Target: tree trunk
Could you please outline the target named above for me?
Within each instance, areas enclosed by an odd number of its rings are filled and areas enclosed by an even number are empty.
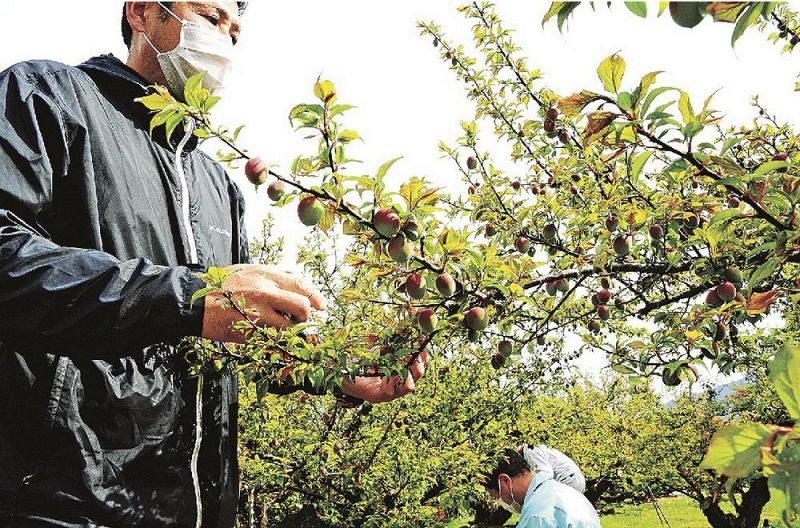
[[[759,477],[752,482],[748,490],[742,495],[742,499],[735,515],[723,512],[717,503],[713,503],[702,510],[712,528],[759,528],[760,521],[762,512],[770,497],[766,477]]]
[[[770,499],[770,494],[766,477],[760,477],[752,482],[747,492],[743,496],[742,501],[738,513],[736,528],[758,528],[760,521],[762,512],[764,507]]]
[[[587,481],[586,490],[584,494],[586,497],[592,504],[596,508],[598,502],[604,493],[605,493],[612,487],[612,482],[601,477],[600,479]]]

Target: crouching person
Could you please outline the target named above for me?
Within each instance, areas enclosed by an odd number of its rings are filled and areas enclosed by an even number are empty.
[[[522,455],[516,450],[506,449],[502,458],[483,483],[489,492],[504,508],[521,515],[516,528],[600,528],[599,516],[589,501],[577,490],[556,480],[551,470],[534,471]]]

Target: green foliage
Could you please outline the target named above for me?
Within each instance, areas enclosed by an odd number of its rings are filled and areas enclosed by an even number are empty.
[[[725,425],[715,433],[701,467],[714,470],[734,480],[744,478],[763,468],[763,474],[768,477],[769,488],[774,507],[781,512],[786,523],[795,523],[800,515],[800,426],[784,427],[754,423]],[[800,419],[800,370],[800,347],[788,342],[776,355],[770,369],[770,379],[793,421]]]
[[[315,99],[293,107],[288,119],[309,141],[309,150],[295,157],[288,175],[268,172],[289,189],[274,205],[281,208],[312,196],[324,210],[298,260],[328,299],[329,311],[283,332],[262,328],[246,318],[246,300],[229,293],[230,308],[241,311],[247,344],[234,348],[244,386],[244,480],[262,512],[293,527],[321,519],[330,526],[428,526],[466,515],[485,499],[478,478],[510,436],[556,440],[551,431],[583,439],[569,450],[596,480],[607,479],[621,496],[640,497],[647,485],[684,491],[706,507],[720,503],[719,486],[696,466],[719,413],[713,400],[680,399],[674,412],[661,408],[644,386],[651,376],[690,386],[704,367],[714,367],[725,373],[751,369],[774,351],[781,338],[758,329],[766,316],[781,316],[799,298],[800,239],[796,215],[800,197],[797,134],[754,100],[754,120],[723,128],[711,94],[702,100],[680,88],[660,85],[655,70],[636,80],[625,79],[625,59],[615,53],[598,65],[599,84],[568,94],[555,94],[528,63],[490,3],[480,2],[459,8],[471,26],[475,56],[432,23],[418,24],[474,103],[475,118],[462,123],[461,136],[439,146],[463,180],[465,192],[449,193],[421,176],[407,176],[395,187],[385,176],[402,168],[398,157],[370,170],[350,156],[360,134],[344,125],[348,109],[331,81],[319,79],[312,90]],[[425,350],[434,357],[431,371],[412,398],[367,410],[341,409],[331,398],[276,400],[267,393],[276,383],[309,384],[323,393],[354,377],[408,376],[408,365]],[[181,104],[161,88],[140,101],[155,112],[152,128],[193,120],[201,137],[222,141],[221,161],[231,164],[250,158],[234,132],[212,126],[207,99],[196,80]],[[715,467],[744,459],[739,480],[728,480],[730,496],[742,495],[753,483],[752,458],[759,438],[775,429],[740,425],[763,417],[730,408],[725,422],[754,438],[750,443],[721,432],[718,443],[732,450],[712,462]],[[612,368],[625,377],[625,391],[611,395],[580,387],[567,395],[553,389],[567,382],[566,368],[585,350],[604,351]],[[776,495],[793,504],[794,442],[783,432],[767,463]],[[445,271],[456,280],[456,292],[446,297],[431,289],[419,300],[404,290],[407,277],[418,273],[431,285]],[[750,26],[755,8],[762,20],[772,9],[765,2],[727,11],[710,2],[707,11],[716,19]],[[378,209],[395,211],[402,230],[391,238],[378,231],[372,219]],[[489,364],[499,341],[510,341],[513,351],[496,372]],[[547,15],[562,25],[575,3],[554,3]],[[415,315],[425,308],[439,319],[432,332],[424,332]],[[593,421],[584,431],[569,412],[582,406]],[[484,150],[497,139],[511,147],[509,158]],[[739,396],[750,405],[769,399],[758,389]],[[465,314],[474,309],[488,318],[467,328]],[[223,278],[208,273],[208,288],[223,290]],[[795,376],[775,379],[782,394]],[[730,283],[727,272],[734,267],[743,275]],[[579,349],[566,345],[575,334],[581,338]],[[611,295],[606,304],[598,299],[602,289]],[[269,251],[259,251],[259,259],[275,258]],[[640,4],[627,7],[641,15]]]
[[[660,2],[660,6],[657,16],[661,16],[664,11],[668,10],[675,23],[686,28],[692,28],[698,25],[706,16],[710,16],[715,22],[735,23],[731,41],[732,46],[748,28],[758,25],[761,20],[767,21],[775,8],[779,3],[775,2]],[[543,24],[555,17],[557,21],[559,30],[563,30],[563,24],[581,2],[553,2],[550,8],[543,18]],[[624,2],[625,6],[633,13],[642,18],[646,18],[647,14],[646,2]]]

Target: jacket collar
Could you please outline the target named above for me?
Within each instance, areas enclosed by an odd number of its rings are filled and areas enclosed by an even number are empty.
[[[147,86],[151,84],[134,70],[110,53],[91,58],[77,67],[87,73],[95,82],[102,92],[114,94],[115,98],[121,99],[137,124],[148,131],[153,113],[140,103],[135,102],[134,99],[147,94]],[[153,130],[152,137],[154,141],[163,145],[167,144],[164,126],[160,126]],[[182,124],[175,131],[169,141],[169,146],[173,151],[185,133]],[[198,142],[196,136],[192,136],[184,148],[185,152],[190,152],[196,148]]]

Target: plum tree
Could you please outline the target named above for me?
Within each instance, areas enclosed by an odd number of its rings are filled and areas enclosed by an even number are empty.
[[[623,56],[612,54],[597,69],[599,83],[571,94],[556,94],[528,63],[491,4],[475,3],[461,9],[473,27],[474,49],[488,61],[474,59],[467,46],[452,42],[435,23],[420,23],[421,32],[440,43],[437,52],[466,88],[467,97],[474,103],[476,120],[461,123],[461,136],[439,146],[469,191],[451,193],[425,178],[388,179],[398,160],[389,160],[373,171],[355,164],[350,145],[360,134],[345,127],[345,116],[353,107],[340,103],[332,82],[319,79],[313,90],[316,100],[298,105],[289,112],[292,124],[312,137],[309,151],[296,156],[287,171],[267,171],[289,190],[275,205],[284,206],[298,200],[298,216],[309,228],[310,243],[299,250],[299,262],[309,270],[330,302],[330,310],[303,326],[318,333],[310,342],[294,330],[263,332],[236,301],[230,308],[242,310],[249,343],[230,351],[229,361],[249,360],[238,367],[262,393],[261,377],[311,384],[318,390],[336,388],[345,379],[356,375],[407,374],[410,363],[427,350],[445,367],[473,380],[472,372],[492,373],[488,354],[501,340],[514,343],[515,353],[503,362],[502,378],[516,387],[542,380],[558,385],[556,375],[575,355],[562,347],[566,336],[577,332],[582,348],[604,351],[611,366],[634,380],[665,376],[684,385],[695,377],[694,367],[712,364],[726,375],[749,367],[740,357],[740,340],[754,332],[767,313],[782,315],[797,297],[800,255],[795,212],[800,201],[800,177],[794,162],[798,141],[795,130],[754,100],[754,118],[741,125],[724,125],[710,98],[701,106],[686,90],[660,85],[658,72],[630,81]],[[177,116],[196,120],[203,134],[222,141],[231,149],[221,160],[235,165],[249,156],[226,129],[210,125],[209,109],[215,100],[198,89],[184,104],[157,90],[143,99],[160,123]],[[414,273],[430,279],[449,273],[459,285],[452,294],[422,301],[412,296],[406,279]],[[394,504],[409,504],[403,485],[393,482],[395,492],[377,486],[376,494]],[[377,460],[368,453],[350,469],[349,478],[369,479],[368,463]],[[203,275],[210,288],[226,291],[218,269]],[[506,150],[485,151],[496,139],[509,145],[510,158],[502,159]],[[476,464],[457,475],[472,486]],[[613,283],[613,306],[599,297]],[[728,327],[728,336],[717,340],[718,323]],[[336,418],[316,417],[323,430]],[[388,223],[378,219],[376,208],[387,210]],[[515,252],[520,236],[532,245]],[[532,193],[511,192],[515,181]],[[381,518],[380,506],[370,503],[369,512]],[[433,518],[420,509],[419,526]],[[742,278],[727,276],[726,270],[736,267]],[[561,131],[569,131],[564,142],[553,139]],[[396,424],[399,418],[385,415],[385,423]],[[725,281],[734,291],[716,291]],[[737,17],[755,7],[738,8]],[[337,478],[332,471],[321,482]],[[787,159],[771,159],[783,151]],[[483,138],[486,129],[497,137]]]

